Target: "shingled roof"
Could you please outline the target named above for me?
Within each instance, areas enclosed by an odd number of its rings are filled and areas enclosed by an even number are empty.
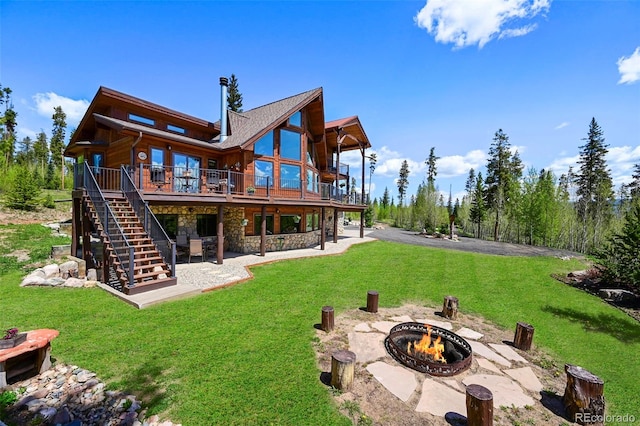
[[[240,146],[244,147],[275,128],[283,122],[290,116],[302,108],[322,94],[322,88],[317,88],[240,113],[229,111],[229,126],[230,134],[224,142],[214,144],[220,149],[226,149]],[[214,140],[219,140],[218,136]],[[216,123],[216,127],[220,124]]]

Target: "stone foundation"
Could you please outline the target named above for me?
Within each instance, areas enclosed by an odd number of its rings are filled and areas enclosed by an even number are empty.
[[[312,232],[287,234],[269,235],[266,236],[266,252],[280,251],[312,247],[320,244],[321,230],[311,231]],[[246,236],[244,239],[244,246],[241,252],[244,253],[260,253],[260,236]]]

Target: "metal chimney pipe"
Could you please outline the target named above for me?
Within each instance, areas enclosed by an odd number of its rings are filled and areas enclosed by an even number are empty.
[[[220,142],[224,142],[228,135],[227,122],[227,108],[228,110],[227,101],[227,96],[228,79],[225,77],[220,77],[221,95],[221,125]]]

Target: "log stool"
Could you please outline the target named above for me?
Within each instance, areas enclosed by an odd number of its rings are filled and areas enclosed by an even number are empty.
[[[605,407],[605,403],[603,393],[604,383],[601,379],[579,366],[566,364],[565,369],[567,376],[567,382],[564,394],[562,400],[567,414],[570,420],[579,424],[603,425]]]
[[[368,291],[367,296],[367,307],[366,311],[372,313],[377,313],[378,311],[378,305],[379,295],[377,291]]]
[[[343,350],[339,350],[332,354],[331,377],[331,386],[339,390],[348,391],[352,386],[354,378],[355,364],[356,356],[354,352]]]
[[[334,328],[334,310],[332,306],[323,306],[322,308],[321,325],[321,329],[326,332],[331,332]]]
[[[457,320],[458,308],[458,298],[453,296],[445,296],[442,311],[442,315],[446,318],[453,320]]]
[[[517,325],[514,337],[513,343],[515,347],[522,350],[527,351],[531,348],[532,341],[534,333],[534,328],[532,325],[522,322],[517,322]]]
[[[493,425],[493,396],[490,390],[483,386],[475,384],[472,384],[466,387],[466,399],[467,421],[467,426],[489,426]]]

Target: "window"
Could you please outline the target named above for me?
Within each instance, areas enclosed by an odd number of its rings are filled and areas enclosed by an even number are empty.
[[[164,164],[164,150],[156,148],[151,148],[151,159],[152,169],[159,169],[163,168]]]
[[[189,156],[185,154],[174,153],[173,157],[174,175],[174,191],[181,192],[190,192],[195,193],[199,192],[200,181],[199,177],[200,171],[200,158]]]
[[[186,134],[186,130],[184,128],[170,124],[168,124],[167,127],[168,130],[178,133],[182,134]]]
[[[266,187],[268,184],[271,188],[273,185],[273,162],[267,161],[258,160],[254,162],[255,170],[255,186],[260,187]]]
[[[131,113],[128,114],[128,120],[133,121],[152,126],[155,126],[155,120],[145,117]]]
[[[319,176],[315,171],[307,169],[307,186],[306,188],[308,192],[319,192],[319,187],[318,176]]]
[[[301,113],[302,112],[298,111],[289,118],[289,124],[293,126],[302,127],[302,120]]]
[[[308,232],[314,230],[318,230],[319,228],[319,213],[310,213],[306,214],[306,231]]]
[[[274,219],[273,215],[266,215],[266,232],[269,236],[274,233]],[[254,235],[261,235],[261,226],[262,216],[257,213],[254,217]]]
[[[298,215],[280,215],[280,229],[281,233],[296,233],[300,232],[300,227],[301,217]]]
[[[198,236],[213,236],[217,235],[217,214],[197,214],[196,217],[196,228]]]
[[[285,164],[281,164],[280,169],[280,188],[287,189],[300,189],[301,185],[301,170],[300,166],[294,165]]]
[[[273,130],[260,138],[254,145],[254,155],[274,156]]]
[[[156,214],[156,219],[157,217],[159,223],[165,231],[170,238],[175,240],[177,234],[178,220],[178,214]]]
[[[296,160],[301,160],[301,136],[299,133],[291,131],[284,129],[280,129],[280,154],[281,158]]]
[[[307,213],[306,215],[306,219],[305,223],[306,227],[305,228],[306,232],[312,231],[313,229],[313,214],[311,213]]]
[[[210,169],[214,170],[218,168],[218,163],[216,159],[209,159],[207,164],[207,168]]]
[[[307,137],[307,149],[306,158],[307,164],[312,166],[316,166],[316,158],[314,145],[312,142],[310,137]]]

